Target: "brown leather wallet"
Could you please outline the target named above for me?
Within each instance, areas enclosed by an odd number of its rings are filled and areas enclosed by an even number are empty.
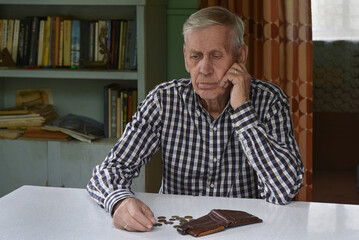
[[[184,224],[177,228],[178,232],[184,235],[189,234],[193,236],[198,237],[221,231],[228,227],[232,227],[245,225],[262,222],[262,219],[259,218],[246,212],[241,211],[229,210],[213,209],[210,213],[197,219],[192,220]]]

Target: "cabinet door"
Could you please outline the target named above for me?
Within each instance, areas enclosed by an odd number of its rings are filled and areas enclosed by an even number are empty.
[[[45,186],[47,183],[47,142],[43,141],[2,140],[1,140],[0,149],[0,197],[24,185],[36,185]]]

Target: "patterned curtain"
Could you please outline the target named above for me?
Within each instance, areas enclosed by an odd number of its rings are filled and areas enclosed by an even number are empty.
[[[249,55],[247,63],[247,70],[253,77],[272,82],[280,86],[288,96],[291,106],[291,111],[296,138],[298,143],[305,168],[305,174],[303,186],[297,196],[297,200],[306,201],[311,201],[312,197],[312,187],[313,113],[313,47],[311,25],[311,0],[199,0],[199,8],[203,8],[209,6],[222,6],[239,15],[244,21],[246,28],[244,35],[244,39],[249,48]]]

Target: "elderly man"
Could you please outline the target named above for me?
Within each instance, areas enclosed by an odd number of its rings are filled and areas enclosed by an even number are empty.
[[[89,193],[105,210],[113,214],[113,222],[116,227],[130,231],[150,231],[156,220],[151,210],[130,191],[132,179],[138,175],[141,167],[148,162],[154,153],[161,149],[163,170],[161,193],[247,198],[262,198],[269,202],[277,204],[285,204],[291,201],[300,189],[303,178],[303,166],[294,135],[288,100],[280,88],[270,83],[251,78],[245,67],[249,49],[243,42],[244,25],[240,18],[226,9],[219,7],[210,7],[201,10],[190,16],[183,25],[184,44],[183,49],[186,69],[190,74],[190,79],[183,79],[162,83],[153,90],[140,105],[131,122],[127,126],[124,133],[102,164],[96,167],[88,186]]]

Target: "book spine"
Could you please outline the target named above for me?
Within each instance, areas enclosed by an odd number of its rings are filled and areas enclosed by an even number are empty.
[[[20,23],[20,21],[19,19],[15,19],[14,22],[14,33],[13,40],[12,53],[12,57],[15,63],[17,63],[18,46],[19,40]]]
[[[49,65],[51,66],[55,66],[55,37],[56,33],[55,32],[55,17],[51,17],[50,24],[50,29],[49,48]]]
[[[126,69],[130,69],[130,64],[131,52],[133,41],[132,43],[133,28],[133,24],[134,24],[133,20],[128,20],[127,25],[126,40],[126,44],[124,60],[124,68]]]
[[[123,69],[122,65],[123,61],[123,53],[124,37],[125,25],[125,21],[122,20],[121,23],[120,31],[119,42],[118,64],[118,68],[119,70]]]
[[[3,28],[2,33],[2,41],[1,50],[7,47],[7,42],[8,26],[8,21],[7,19],[3,19],[2,30]]]
[[[8,22],[7,40],[7,44],[6,45],[7,49],[11,56],[12,52],[13,35],[14,33],[14,21],[13,19],[9,19]]]
[[[95,28],[94,43],[94,61],[98,61],[99,59],[98,49],[99,47],[98,48],[99,42],[98,40],[99,36],[99,24],[97,20],[95,23]]]
[[[115,87],[111,89],[111,128],[110,126],[111,133],[110,137],[117,137],[117,111],[119,110],[119,106],[117,104],[117,99],[119,95],[119,92],[117,88]]]
[[[87,60],[89,60],[89,22],[84,20],[81,20],[80,25],[80,33],[81,31],[80,38],[80,59]]]
[[[44,45],[44,41],[45,29],[46,21],[44,20],[40,20],[39,35],[38,48],[38,52],[37,57],[38,57],[37,61],[37,65],[39,66],[43,66],[43,59]]]
[[[89,54],[88,59],[89,61],[93,61],[95,60],[94,55],[94,46],[95,42],[94,44],[95,28],[95,22],[90,22],[89,25],[89,51],[88,49]]]
[[[104,57],[103,51],[102,53],[101,51],[100,40],[101,32],[105,29],[107,28],[107,24],[105,20],[99,20],[98,23],[98,39],[97,54],[97,59],[98,61],[102,61]],[[106,39],[107,35],[101,38],[102,43],[105,43],[106,45]]]
[[[116,20],[112,20],[111,25],[111,44],[110,49],[111,55],[110,60],[110,64],[109,68],[111,69],[114,69],[114,62],[115,48],[115,44],[116,30],[116,26],[117,22]]]
[[[48,66],[50,64],[49,60],[50,42],[50,31],[51,17],[47,17],[47,19],[45,23],[44,38],[44,42],[43,59],[43,64],[44,66]]]
[[[2,34],[3,28],[3,19],[0,19],[0,52],[2,49],[2,36],[3,32]]]
[[[19,40],[18,47],[17,64],[17,66],[23,66],[24,64],[24,60],[23,62],[24,56],[23,58],[24,50],[24,45],[25,27],[25,23],[26,19],[21,19],[20,22]]]
[[[55,28],[54,33],[55,31],[54,43],[55,41],[54,48],[54,64],[55,66],[59,66],[59,60],[60,42],[60,34],[61,20],[59,16],[55,17],[55,22],[54,26]]]
[[[37,44],[39,32],[39,17],[32,17],[31,28],[31,32],[29,52],[29,65],[36,65],[37,63],[37,56],[38,46]]]
[[[64,23],[62,20],[60,23],[60,34],[59,51],[59,66],[63,66],[63,61],[64,45]]]
[[[71,24],[71,20],[64,20],[64,66],[70,66],[71,64]]]
[[[25,28],[24,45],[24,52],[23,56],[24,58],[23,65],[27,65],[29,64],[30,44],[30,39],[31,35],[32,27],[31,28],[32,21],[30,17],[27,17],[27,19]]]
[[[72,23],[71,45],[71,66],[79,66],[80,52],[80,20],[73,20]]]
[[[120,37],[121,21],[119,20],[116,21],[115,35],[114,52],[113,69],[118,69],[119,55],[119,43]]]

